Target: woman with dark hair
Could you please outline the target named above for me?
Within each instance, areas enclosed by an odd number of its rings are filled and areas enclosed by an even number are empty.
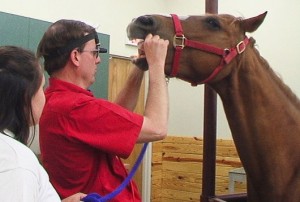
[[[48,175],[39,162],[35,155],[27,146],[33,139],[35,134],[30,135],[30,127],[38,124],[45,102],[45,96],[43,91],[43,87],[45,80],[42,70],[36,57],[32,52],[22,48],[11,46],[4,46],[0,48],[0,191],[1,201],[10,202],[56,202],[61,201],[55,190],[49,181]],[[74,202],[78,201],[86,195],[79,193],[62,200],[65,202]]]

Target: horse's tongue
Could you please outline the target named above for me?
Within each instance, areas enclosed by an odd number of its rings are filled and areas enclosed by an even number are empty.
[[[144,57],[145,56],[144,47],[144,43],[143,42],[145,41],[139,41],[138,44],[137,43],[139,57]]]

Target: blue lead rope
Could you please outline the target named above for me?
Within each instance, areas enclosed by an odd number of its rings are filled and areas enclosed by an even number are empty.
[[[132,169],[126,179],[121,183],[119,187],[118,187],[112,192],[111,193],[104,196],[102,196],[96,193],[92,193],[87,195],[87,196],[82,199],[83,202],[105,202],[113,198],[121,192],[128,184],[134,175],[137,169],[142,161],[144,155],[148,145],[148,143],[145,143]]]

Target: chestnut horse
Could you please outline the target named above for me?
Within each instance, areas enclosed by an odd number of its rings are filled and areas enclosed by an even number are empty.
[[[175,15],[168,16],[158,15],[146,15],[136,18],[128,25],[127,32],[130,39],[138,38],[143,40],[148,33],[160,35],[161,38],[168,39],[171,43],[167,53],[165,72],[167,77],[175,77],[189,82],[195,85],[205,83],[215,90],[221,98],[232,135],[239,155],[247,175],[247,188],[248,202],[300,202],[300,103],[298,99],[288,86],[287,87],[271,68],[268,63],[259,53],[255,46],[255,40],[246,36],[247,32],[254,32],[263,22],[267,12],[255,17],[244,19],[225,14],[209,14],[202,16],[189,16],[180,18]],[[137,65],[147,67],[146,60],[142,58],[135,61]]]

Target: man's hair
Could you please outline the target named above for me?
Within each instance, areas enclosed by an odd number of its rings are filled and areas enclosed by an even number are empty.
[[[90,40],[94,38],[97,44],[99,42],[95,28],[83,22],[79,21],[62,19],[52,24],[47,30],[44,34],[38,46],[37,51],[37,56],[39,59],[42,58],[44,59],[44,68],[51,77],[52,73],[57,71],[63,68],[66,64],[69,58],[71,51],[75,48],[82,50],[87,40],[82,40],[86,35],[93,36],[88,38]]]
[[[2,46],[0,49],[0,131],[5,134],[6,129],[14,133],[15,139],[27,145],[30,131],[30,124],[36,125],[32,111],[31,100],[38,90],[41,84],[43,76],[42,70],[36,57],[33,52],[19,47],[11,46]]]

